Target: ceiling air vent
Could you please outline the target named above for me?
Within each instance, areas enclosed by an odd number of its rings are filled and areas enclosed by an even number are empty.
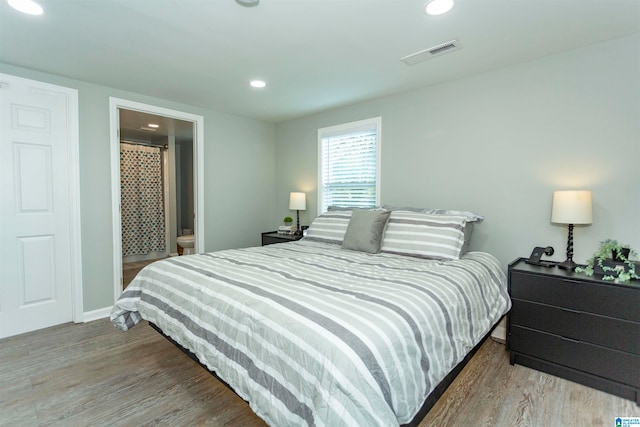
[[[433,57],[442,55],[446,53],[461,49],[463,47],[458,40],[453,40],[406,56],[400,59],[408,65],[411,66],[429,59],[433,58]]]

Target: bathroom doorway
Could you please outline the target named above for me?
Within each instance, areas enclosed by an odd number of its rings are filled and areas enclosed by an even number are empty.
[[[119,99],[111,98],[111,125],[112,189],[114,204],[114,293],[117,298],[139,270],[148,264],[164,257],[177,255],[177,238],[184,235],[194,236],[194,250],[197,254],[203,251],[202,198],[202,155],[203,117]]]

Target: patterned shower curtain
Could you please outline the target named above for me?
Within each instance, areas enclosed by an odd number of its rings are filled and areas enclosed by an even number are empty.
[[[122,256],[143,255],[152,252],[162,252],[166,251],[165,222],[160,148],[120,143],[121,194],[122,240]]]

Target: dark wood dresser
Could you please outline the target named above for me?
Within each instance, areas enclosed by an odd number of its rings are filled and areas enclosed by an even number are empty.
[[[632,400],[640,406],[640,282],[636,281],[626,284],[619,284],[552,267],[527,265],[521,257],[511,263],[508,269],[509,291],[513,306],[508,316],[507,343],[511,364],[517,363]]]
[[[262,246],[273,244],[290,242],[300,240],[302,237],[302,235],[285,234],[281,234],[276,231],[271,231],[269,232],[265,232],[261,233],[261,240]]]

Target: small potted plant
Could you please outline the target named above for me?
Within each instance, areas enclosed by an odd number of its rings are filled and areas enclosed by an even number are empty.
[[[284,217],[283,221],[285,225],[289,226],[291,225],[293,221],[292,217],[288,216],[287,216],[285,217]]]
[[[617,240],[608,239],[601,242],[600,247],[589,261],[586,266],[576,268],[576,272],[584,273],[588,276],[594,276],[594,268],[603,272],[602,280],[612,280],[618,283],[628,282],[630,280],[639,278],[635,271],[636,264],[628,258],[633,257],[637,257],[637,252],[633,250],[627,245],[620,244]]]

